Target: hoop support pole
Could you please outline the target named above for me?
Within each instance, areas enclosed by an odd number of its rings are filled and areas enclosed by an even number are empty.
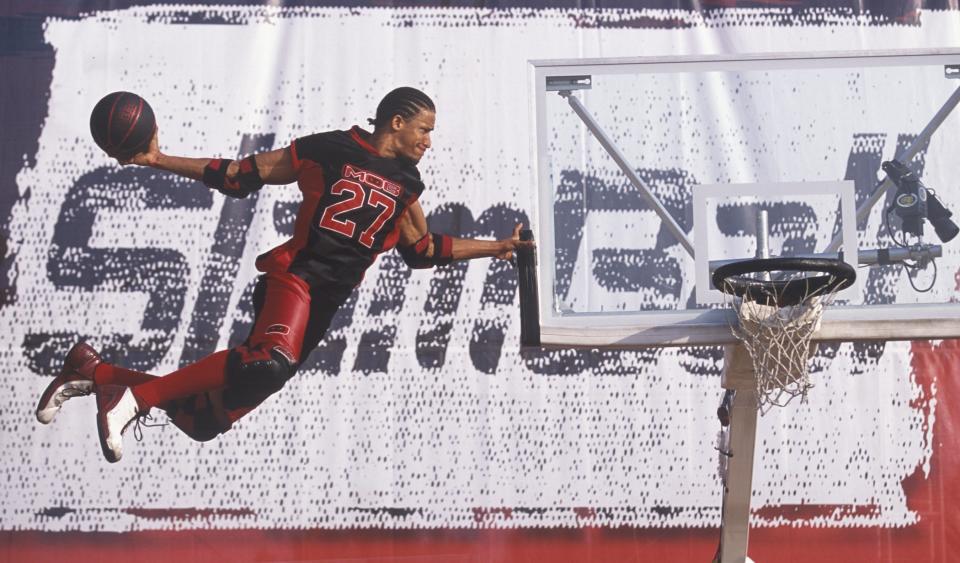
[[[730,415],[729,436],[729,449],[724,455],[729,455],[723,480],[723,497],[720,544],[718,552],[718,560],[723,563],[741,563],[749,560],[747,554],[757,418],[757,402],[755,376],[750,355],[741,343],[724,346],[724,367],[722,381],[723,388],[735,391]]]

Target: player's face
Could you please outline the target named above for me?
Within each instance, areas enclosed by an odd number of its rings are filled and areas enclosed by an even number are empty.
[[[423,110],[414,116],[405,120],[400,118],[400,127],[396,130],[397,150],[398,155],[408,159],[415,163],[420,161],[427,149],[431,148],[431,139],[430,135],[435,125],[435,111]]]

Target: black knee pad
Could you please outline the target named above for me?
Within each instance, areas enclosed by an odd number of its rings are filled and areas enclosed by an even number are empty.
[[[266,345],[252,348],[242,345],[230,351],[227,361],[228,379],[230,385],[270,393],[278,391],[296,373],[297,365],[290,354],[279,347]]]

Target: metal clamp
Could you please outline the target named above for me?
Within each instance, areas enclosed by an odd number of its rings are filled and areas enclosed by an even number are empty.
[[[577,76],[551,76],[546,78],[546,91],[564,91],[568,92],[576,90],[587,90],[592,88],[592,77],[589,75],[579,75]]]

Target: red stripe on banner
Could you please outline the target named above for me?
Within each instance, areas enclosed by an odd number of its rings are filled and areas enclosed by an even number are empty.
[[[955,508],[960,500],[960,438],[960,380],[957,372],[960,365],[960,340],[945,340],[935,347],[930,341],[917,341],[912,343],[912,366],[918,383],[926,397],[936,397],[935,417],[933,417],[932,452],[929,475],[924,475],[923,468],[917,467],[912,475],[903,482],[908,507],[920,513],[923,525],[930,529],[931,549],[936,551],[937,561],[956,560],[956,553],[960,552],[960,513]],[[929,400],[926,404],[927,424],[931,421]]]
[[[773,521],[780,520],[788,522],[808,522],[818,518],[824,518],[837,520],[844,518],[858,516],[879,516],[881,512],[880,507],[876,505],[846,505],[812,504],[798,505],[786,504],[775,506],[767,506],[752,510],[752,514],[766,521]]]
[[[593,562],[710,561],[717,547],[718,529],[619,529],[585,528],[570,530],[547,529],[539,530],[325,531],[181,531],[112,533],[80,533],[2,532],[3,560],[63,562],[67,553],[70,560],[126,563],[175,560],[179,563],[195,561],[330,561],[334,560],[419,561]],[[848,563],[855,560],[874,563],[952,562],[952,552],[944,553],[944,537],[933,535],[929,526],[922,525],[903,529],[861,529],[759,528],[750,532],[750,557],[755,560],[782,563]]]
[[[650,557],[668,561],[708,561],[713,556],[715,531],[703,530],[610,530],[590,528],[575,530],[391,531],[310,531],[286,532],[276,531],[138,532],[125,534],[8,532],[2,535],[8,561],[62,561],[67,553],[71,561],[129,562],[134,561],[219,561],[310,560],[321,561],[374,558],[378,561],[594,561],[651,561]]]

